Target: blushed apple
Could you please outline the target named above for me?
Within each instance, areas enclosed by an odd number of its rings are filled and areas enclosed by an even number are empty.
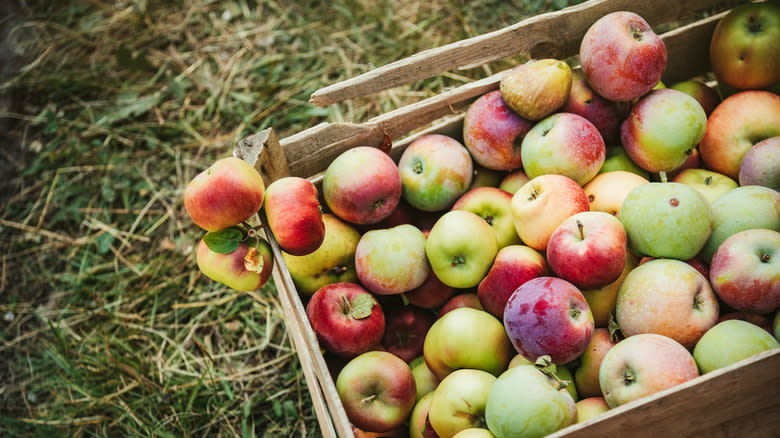
[[[249,244],[245,242],[240,242],[235,250],[229,253],[219,253],[212,251],[202,238],[198,244],[196,255],[196,262],[200,271],[211,280],[219,282],[237,291],[254,291],[266,284],[271,275],[274,262],[270,246],[264,239],[260,239],[255,243]]]
[[[473,161],[467,149],[459,142],[451,137],[439,134],[429,134],[416,139],[405,149],[400,158],[398,165],[403,183],[403,198],[416,208],[425,211],[440,211],[448,208],[464,193],[470,188],[473,176]]]
[[[656,257],[665,257],[686,260],[695,256],[704,246],[711,234],[713,225],[713,214],[709,204],[695,189],[680,183],[669,182],[643,184],[636,187],[626,196],[621,207],[619,218],[623,224],[628,236],[629,248],[636,253]]]
[[[590,289],[602,287],[616,280],[622,273],[625,263],[627,248],[627,239],[626,232],[621,222],[613,215],[598,211],[587,211],[578,213],[566,219],[558,226],[549,239],[546,251],[547,259],[550,268],[557,276],[570,282],[579,288]]]
[[[463,292],[453,296],[442,305],[438,312],[438,318],[442,317],[449,312],[458,308],[467,307],[479,310],[485,310],[481,303],[477,294],[469,292]]]
[[[513,171],[504,177],[500,183],[499,188],[513,195],[517,190],[530,180],[530,179],[527,175],[521,168],[517,170]]]
[[[672,89],[657,89],[642,97],[632,108],[628,117],[621,126],[621,142],[632,161],[649,172],[671,172],[684,164],[691,150],[702,140],[707,124],[707,116],[698,101],[688,94]]]
[[[314,184],[310,181],[300,177],[291,176],[281,178],[271,183],[266,190],[263,208],[266,214],[267,224],[282,250],[292,255],[300,256],[312,253],[322,244],[325,236],[325,227],[318,198],[318,192]]]
[[[498,249],[511,245],[520,244],[521,241],[515,230],[511,212],[511,206],[512,195],[496,187],[479,187],[470,190],[463,194],[450,209],[471,211],[484,219],[491,227],[495,233]]]
[[[748,150],[759,141],[771,137],[780,136],[780,96],[767,91],[742,91],[723,100],[715,109],[708,119],[706,131],[698,147],[704,167],[723,174],[737,181],[741,161]]]
[[[490,267],[498,251],[498,244],[492,227],[478,215],[466,210],[452,210],[441,216],[431,230],[426,243],[425,250],[432,270],[444,284],[457,288],[467,288],[477,286]]]
[[[575,384],[574,383],[574,378],[568,368],[563,365],[557,366],[552,364],[547,367],[556,376],[559,381],[566,382],[566,390],[570,395],[574,401],[578,401],[578,392]],[[530,361],[521,354],[517,353],[508,364],[507,369],[522,365],[535,365],[535,362]]]
[[[580,115],[569,113],[555,113],[537,123],[526,135],[522,142],[521,153],[524,170],[530,179],[545,174],[559,174],[569,177],[581,185],[585,184],[595,176],[604,163],[606,154],[605,144],[597,128],[589,121]]]
[[[483,370],[496,376],[505,369],[512,355],[512,346],[501,322],[492,315],[484,311],[466,307],[462,307],[451,311],[438,319],[429,330],[425,340],[423,353],[427,364],[433,374],[441,380],[456,369],[466,368]]]
[[[426,432],[434,433],[428,419],[428,414],[430,407],[430,403],[433,396],[433,390],[419,399],[415,404],[409,418],[409,438],[435,438],[435,436]]]
[[[477,98],[469,107],[464,116],[463,123],[463,136],[464,144],[471,154],[475,162],[489,169],[510,170],[522,167],[520,148],[523,139],[534,123],[523,118],[509,108],[502,99],[500,90],[493,90]]]
[[[469,428],[461,431],[452,437],[455,438],[496,438],[488,429],[482,428]]]
[[[584,422],[597,417],[606,412],[610,409],[604,398],[600,396],[596,397],[590,397],[582,399],[576,402],[577,414],[577,423]]]
[[[312,253],[302,256],[295,256],[282,252],[283,259],[298,292],[304,297],[309,297],[322,287],[328,284],[340,282],[357,282],[358,278],[355,269],[355,251],[361,236],[359,232],[350,224],[341,220],[333,214],[325,213],[322,217],[325,228],[325,236],[321,245]]]
[[[194,177],[184,189],[183,200],[186,211],[194,223],[207,231],[213,232],[233,226],[245,221],[257,213],[262,206],[264,200],[265,186],[261,176],[254,167],[244,160],[234,157],[226,157],[218,160]]]
[[[443,283],[432,270],[421,286],[411,291],[404,293],[406,300],[411,304],[418,307],[429,309],[437,308],[441,306],[445,303],[456,293],[456,289]]]
[[[430,273],[430,268],[425,250],[426,244],[426,239],[423,233],[413,225],[405,224],[388,229],[372,230],[362,235],[357,245],[355,253],[355,265],[358,278],[367,289],[374,293],[382,295],[389,295],[398,294],[409,291],[421,286]]]
[[[386,323],[384,313],[381,307],[374,297],[360,285],[353,283],[334,283],[319,289],[311,298],[306,306],[306,311],[308,318],[322,348],[330,352],[343,357],[353,357],[370,350],[380,343],[384,334]]]
[[[595,177],[583,187],[589,203],[589,207],[590,211],[598,211],[608,213],[614,216],[618,215],[623,201],[630,191],[637,186],[649,182],[649,180],[632,172],[617,170],[599,174]]]
[[[569,362],[583,353],[594,331],[594,322],[586,301],[577,287],[562,279],[555,277],[539,277],[527,281],[513,292],[506,304],[503,320],[506,333],[515,349],[528,359],[534,361],[544,355],[550,356],[553,363],[558,364]]]
[[[514,291],[525,282],[533,278],[548,275],[548,265],[543,255],[534,249],[524,245],[511,245],[500,249],[493,263],[485,277],[480,282],[477,289],[478,299],[484,309],[498,318],[503,318],[506,302]]]
[[[760,327],[745,321],[734,319],[718,323],[704,334],[693,350],[693,355],[702,374],[722,368],[752,356],[761,352],[780,347],[780,343],[769,333]]]
[[[539,251],[545,251],[550,237],[556,228],[567,218],[577,213],[590,210],[587,196],[582,187],[574,180],[566,176],[554,174],[537,176],[524,185],[514,194],[510,205],[515,228],[520,238],[526,245]]]
[[[770,188],[776,191],[780,191],[780,152],[780,136],[776,136],[761,141],[757,143],[746,152],[740,164],[738,179],[740,186],[753,185],[758,185]]]
[[[614,144],[619,141],[619,133],[620,125],[625,116],[616,102],[608,100],[595,92],[588,84],[580,70],[574,70],[572,77],[572,85],[567,102],[559,111],[577,114],[584,117],[596,126],[606,144]]]
[[[458,369],[447,375],[439,384],[433,393],[428,414],[429,421],[437,435],[441,438],[451,438],[462,430],[479,426],[485,422],[485,406],[492,387],[496,381],[496,377],[492,374],[478,369]]]
[[[604,357],[609,350],[618,342],[610,334],[610,330],[606,328],[596,328],[582,355],[579,358],[579,364],[574,373],[574,380],[578,393],[582,398],[595,397],[601,397],[602,394],[599,382],[599,370]]]
[[[685,262],[672,259],[656,259],[641,264],[628,273],[619,290],[616,306],[616,319],[623,335],[627,337],[644,333],[654,333],[664,335],[673,339],[687,348],[692,348],[702,335],[717,323],[719,308],[718,301],[707,279],[697,270]]]
[[[721,243],[712,259],[710,266],[710,281],[718,297],[731,307],[737,310],[765,314],[776,311],[780,306],[780,232],[768,229],[750,229],[733,234]]]
[[[580,45],[579,54],[583,74],[589,85],[600,95],[612,101],[626,102],[648,93],[661,79],[667,65],[667,52],[665,44],[642,17],[635,13],[627,11],[618,11],[604,15],[591,25],[584,35]]]
[[[693,379],[699,375],[696,363],[690,352],[677,342],[670,338],[659,334],[640,334],[626,338],[610,349],[603,358],[599,373],[599,379],[602,392],[608,405],[613,408],[675,386]]]
[[[702,107],[708,117],[714,109],[721,101],[721,99],[717,91],[711,87],[696,79],[694,79],[674,83],[669,88],[686,93],[696,99]]]
[[[738,187],[738,183],[729,177],[722,174],[705,169],[699,168],[690,168],[682,171],[672,178],[672,182],[682,183],[690,186],[698,191],[711,204],[719,197],[734,188]]]
[[[361,429],[371,432],[386,432],[401,426],[408,418],[415,404],[415,382],[408,364],[391,353],[380,351],[370,351],[355,357],[341,370],[336,381],[336,388],[350,422]]]

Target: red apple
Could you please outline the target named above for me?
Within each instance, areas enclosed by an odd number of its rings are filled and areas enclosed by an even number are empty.
[[[579,288],[590,289],[599,288],[615,281],[622,273],[625,263],[627,247],[627,238],[625,230],[619,219],[608,213],[593,211],[588,211],[575,214],[562,222],[550,237],[546,250],[547,260],[552,271],[559,277],[569,281]]]
[[[352,357],[365,352],[380,343],[384,334],[386,325],[384,313],[376,299],[360,285],[353,283],[333,283],[322,288],[315,292],[306,307],[306,312],[312,327],[322,347],[326,350],[344,357]]]
[[[432,270],[422,285],[415,289],[404,294],[409,303],[415,306],[428,309],[437,308],[441,306],[449,300],[455,294],[456,289],[443,283]]]
[[[390,306],[385,309],[385,332],[381,342],[387,351],[396,355],[408,362],[422,355],[425,336],[436,319],[433,312],[412,306]]]
[[[594,323],[589,307],[582,293],[572,284],[562,279],[554,277],[538,277],[528,281],[518,288],[510,297],[506,305],[503,319],[506,332],[515,348],[526,358],[533,361],[544,355],[549,355],[553,363],[560,364],[571,361],[583,353],[593,333]]]
[[[595,92],[584,78],[581,71],[575,69],[573,73],[571,90],[566,104],[561,108],[560,112],[574,113],[587,119],[597,128],[606,144],[611,145],[619,142],[619,129],[625,115],[616,102],[606,99]]]
[[[498,318],[503,318],[506,303],[513,292],[520,286],[528,280],[548,274],[548,265],[543,255],[534,249],[524,245],[510,245],[499,250],[492,266],[477,288],[477,294],[479,301],[484,309]]]
[[[262,178],[254,167],[242,159],[231,157],[227,157],[217,161],[208,168],[197,175],[186,185],[184,192],[184,206],[189,216],[196,225],[208,231],[216,231],[233,226],[245,221],[258,212],[263,203],[265,188]]]
[[[439,310],[438,314],[438,318],[442,318],[446,314],[451,311],[462,307],[466,307],[479,310],[484,310],[477,294],[473,293],[461,293],[453,296],[448,300],[444,304]]]
[[[281,248],[290,255],[301,256],[314,252],[322,243],[325,237],[325,226],[320,209],[317,189],[311,181],[298,177],[291,176],[281,178],[270,184],[265,193],[264,210],[266,214],[267,224]]]
[[[607,14],[600,18],[588,29],[581,42],[579,54],[583,74],[589,85],[600,95],[612,101],[626,102],[639,97],[652,90],[661,79],[667,65],[667,52],[663,40],[657,35],[643,18],[635,13],[627,11],[618,11]]]
[[[599,370],[603,359],[606,354],[613,346],[617,344],[617,339],[612,339],[609,328],[596,328],[584,352],[579,358],[579,364],[574,373],[574,381],[576,385],[578,393],[582,398],[595,397],[601,397],[602,394],[599,382]]]

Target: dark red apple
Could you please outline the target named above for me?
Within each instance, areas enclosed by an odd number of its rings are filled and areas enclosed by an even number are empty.
[[[385,309],[385,333],[382,339],[382,344],[388,352],[395,354],[405,361],[410,362],[423,354],[423,347],[426,334],[435,321],[435,316],[431,311],[413,306],[392,306]]]

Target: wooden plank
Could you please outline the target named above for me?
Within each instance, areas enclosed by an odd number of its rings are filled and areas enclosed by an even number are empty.
[[[578,54],[581,39],[592,23],[607,13],[618,10],[632,11],[645,18],[652,27],[677,20],[701,9],[725,6],[727,2],[716,0],[657,0],[650,2],[631,0],[592,0],[558,11],[535,16],[499,30],[418,53],[346,80],[315,91],[310,98],[310,104],[325,106],[345,100],[368,95],[430,77],[439,73],[465,66],[480,65],[506,58],[522,53],[529,53],[534,59],[551,57],[560,59]]]
[[[286,156],[281,147],[279,140],[272,128],[267,128],[259,133],[246,137],[240,141],[234,150],[234,156],[242,159],[255,167],[255,169],[262,175],[266,187],[272,182],[280,178],[291,175]]]
[[[634,438],[687,437],[776,437],[780,424],[780,348],[775,348],[677,386],[616,408],[594,419],[568,427],[548,436],[548,438],[599,438],[609,436],[630,436]]]

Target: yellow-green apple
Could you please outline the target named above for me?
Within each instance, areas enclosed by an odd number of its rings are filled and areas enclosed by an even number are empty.
[[[485,424],[485,406],[492,387],[496,381],[496,376],[488,372],[477,369],[458,369],[447,375],[439,384],[433,393],[428,414],[429,421],[437,435],[441,438],[451,438],[459,432],[465,429],[477,427]]]
[[[639,185],[644,184],[650,181],[646,178],[628,171],[618,170],[600,173],[583,187],[589,203],[589,207],[590,211],[596,211],[608,213],[615,216],[619,214],[622,203],[625,198],[632,189]]]
[[[492,227],[481,217],[469,211],[463,210],[452,210],[441,216],[436,222],[429,233],[425,249],[431,269],[444,284],[457,288],[468,288],[477,286],[490,267],[498,251],[498,244]]]
[[[359,146],[343,152],[332,161],[324,172],[322,180],[322,195],[326,204],[332,213],[344,220],[356,224],[372,224],[387,218],[397,206],[401,197],[402,187],[401,175],[397,166],[389,155],[377,148],[365,146]]]
[[[445,302],[438,311],[438,318],[442,317],[449,312],[455,309],[463,307],[467,307],[479,310],[485,310],[481,303],[477,294],[470,292],[464,292],[455,295]]]
[[[504,170],[512,170],[522,167],[520,148],[523,138],[533,125],[532,122],[521,117],[507,106],[501,96],[501,90],[493,90],[481,96],[470,105],[464,116],[463,123],[463,142],[476,163],[489,169]]]
[[[616,306],[616,319],[623,335],[627,337],[644,333],[654,333],[664,335],[673,339],[687,348],[692,348],[702,335],[717,323],[719,312],[719,303],[707,279],[697,270],[683,261],[672,259],[655,259],[641,264],[628,273],[619,290]]]
[[[318,198],[318,192],[314,184],[310,181],[300,177],[290,176],[281,178],[271,183],[266,190],[263,208],[266,214],[267,224],[282,250],[290,254],[298,256],[309,254],[317,249],[323,242],[325,235],[325,228]]]
[[[463,210],[470,211],[481,217],[490,225],[494,232],[499,249],[509,245],[521,244],[520,238],[515,230],[510,207],[513,195],[496,187],[480,187],[471,189],[462,195],[453,205],[451,210]]]
[[[418,307],[429,309],[440,307],[450,299],[455,294],[456,289],[443,283],[432,270],[421,286],[411,291],[404,293],[405,298],[409,303]]]
[[[710,266],[710,281],[717,296],[735,310],[766,314],[776,311],[780,306],[780,232],[768,229],[750,229],[733,234],[721,243],[712,259]]]
[[[325,213],[322,217],[325,227],[325,236],[321,245],[312,253],[302,256],[295,256],[282,252],[284,261],[298,292],[304,297],[309,297],[322,287],[328,284],[339,282],[357,282],[358,278],[355,269],[355,251],[361,236],[359,232],[350,224],[341,220],[333,214]]]
[[[599,370],[604,357],[613,346],[617,344],[618,340],[611,335],[609,329],[605,328],[596,328],[585,350],[579,358],[579,364],[574,373],[574,380],[579,395],[584,398],[602,396],[599,380]]]
[[[687,349],[671,338],[657,334],[639,334],[624,339],[611,348],[603,358],[599,373],[599,380],[603,396],[609,406],[613,408],[675,386],[693,379],[699,375],[696,363],[692,355]]]
[[[409,438],[435,438],[435,435],[430,434],[435,434],[428,421],[428,414],[430,407],[430,403],[433,396],[433,391],[426,394],[417,401],[409,417]]]
[[[718,319],[718,323],[729,320],[735,319],[751,323],[764,329],[769,333],[773,333],[772,320],[772,314],[759,314],[757,313],[733,310],[726,313],[722,311]]]
[[[410,367],[416,383],[416,398],[418,401],[431,392],[438,386],[439,380],[433,374],[428,367],[424,359],[424,356],[421,355],[409,362]]]
[[[218,160],[194,177],[187,185],[184,190],[183,199],[185,208],[189,216],[195,224],[207,231],[216,231],[234,226],[245,221],[257,213],[262,206],[264,198],[265,188],[262,178],[255,168],[244,160],[234,157],[226,157]]]
[[[758,228],[764,228],[780,232],[780,193],[767,187],[759,186],[742,186],[731,190],[720,197],[712,204],[713,222],[712,234],[701,251],[701,257],[705,263],[710,263],[715,252],[724,240],[740,231]]]
[[[721,98],[716,90],[697,79],[692,79],[672,84],[669,88],[683,92],[695,98],[702,107],[708,117],[717,105],[721,102]]]
[[[496,438],[488,429],[482,428],[469,428],[461,431],[452,437],[455,438]]]
[[[683,165],[688,158],[690,151],[702,140],[707,124],[707,116],[698,101],[688,94],[672,89],[658,89],[644,96],[632,108],[628,117],[621,126],[621,141],[630,159],[644,169],[652,173],[659,172],[671,172]]]
[[[513,195],[517,190],[530,180],[530,179],[527,175],[521,168],[517,170],[513,171],[504,177],[499,185],[499,188]]]
[[[690,168],[682,171],[673,177],[671,181],[688,185],[695,189],[711,204],[722,195],[740,185],[728,176],[716,172],[701,168]]]
[[[780,341],[780,310],[778,310],[775,314],[773,320],[772,329],[773,327],[773,334],[775,338],[779,341]]]
[[[770,188],[780,192],[780,154],[780,136],[776,136],[761,141],[757,143],[746,152],[740,164],[738,178],[739,184],[743,186],[750,185],[758,185]]]
[[[565,389],[559,387],[558,383],[543,373],[533,365],[520,365],[509,369],[500,375],[492,387],[487,399],[485,417],[488,429],[498,438],[530,438],[542,437],[575,423],[577,418],[576,402]]]
[[[398,356],[408,362],[422,355],[425,336],[436,319],[431,311],[408,305],[406,306],[385,306],[385,331],[381,343],[385,350]]]
[[[704,167],[723,174],[737,180],[741,161],[748,150],[756,143],[764,139],[780,135],[780,96],[767,91],[742,91],[723,100],[715,109],[708,119],[706,131],[698,147]]]
[[[555,174],[548,174],[535,177],[523,186],[514,194],[510,205],[515,228],[520,238],[526,245],[539,251],[545,251],[549,238],[557,227],[567,218],[577,213],[590,210],[587,196],[582,187],[574,180],[566,176]]]
[[[599,172],[602,173],[621,170],[633,173],[646,179],[650,178],[649,172],[643,169],[633,162],[626,152],[622,144],[606,146],[606,155],[605,160]]]
[[[748,322],[736,319],[720,322],[705,333],[693,349],[693,355],[702,374],[722,368],[752,356],[761,352],[780,347],[780,342],[764,329]]]
[[[422,285],[431,271],[426,256],[426,238],[422,231],[410,224],[403,224],[392,228],[372,230],[363,234],[358,242],[355,253],[355,267],[359,282],[372,292],[381,295],[392,295],[410,291]]]
[[[605,144],[598,130],[590,121],[579,115],[571,113],[555,113],[537,123],[526,135],[522,142],[521,151],[523,168],[530,179],[545,174],[558,174],[567,176],[575,181],[580,185],[584,185],[596,175],[604,163],[606,154]]]
[[[623,224],[627,233],[629,247],[635,254],[686,260],[695,256],[704,246],[712,232],[713,216],[710,205],[699,192],[685,184],[670,182],[653,182],[637,186],[625,197],[618,217]]]
[[[604,15],[591,25],[581,41],[579,52],[583,75],[590,86],[600,95],[612,101],[627,102],[639,97],[652,90],[661,79],[667,65],[667,52],[665,44],[642,17],[635,13],[627,11],[618,11]]]
[[[489,271],[480,282],[477,289],[477,295],[481,304],[484,309],[498,318],[503,318],[506,302],[514,291],[525,282],[531,279],[549,274],[547,262],[542,254],[536,250],[524,245],[511,245],[500,249]]]
[[[564,365],[557,366],[549,363],[548,368],[560,381],[566,381],[566,389],[569,393],[574,401],[578,401],[578,394],[571,371]],[[527,359],[521,354],[517,353],[508,364],[507,369],[521,365],[534,365],[534,362]]]
[[[582,399],[576,402],[577,412],[577,423],[584,422],[597,417],[606,412],[610,409],[604,398],[600,396],[595,397],[590,397]]]
[[[595,327],[605,328],[609,326],[610,315],[614,316],[618,293],[623,281],[628,273],[637,266],[637,261],[629,251],[627,251],[625,264],[622,272],[618,279],[601,288],[581,290],[591,310],[594,320]]]
[[[473,167],[474,167],[472,181],[469,189],[472,189],[480,187],[498,187],[504,175],[504,171],[498,170],[490,169],[474,162]]]
[[[554,59],[531,60],[508,71],[501,79],[499,87],[501,95],[506,105],[523,118],[533,121],[541,120],[554,112],[564,105],[569,96],[572,80],[572,74],[571,69],[565,61]]]
[[[473,161],[468,151],[460,142],[449,136],[438,134],[429,134],[416,139],[405,149],[400,158],[398,164],[403,184],[403,198],[417,209],[428,212],[446,210],[464,193],[468,190],[472,182],[473,174]]]
[[[546,251],[548,265],[555,275],[572,283],[579,288],[590,289],[602,287],[615,281],[623,272],[627,250],[627,238],[625,230],[619,219],[608,213],[597,211],[587,211],[578,213],[564,220],[555,230],[549,239]]]
[[[580,70],[573,71],[571,91],[566,103],[559,111],[573,113],[584,117],[596,126],[606,144],[616,144],[619,140],[619,129],[625,115],[616,102],[606,99],[595,92],[585,80]]]
[[[370,350],[380,343],[385,332],[386,322],[383,310],[373,295],[356,283],[332,283],[318,290],[311,298],[306,307],[307,316],[322,348],[334,354],[344,357],[353,357]]]
[[[507,302],[503,317],[503,321],[506,332],[512,344],[518,352],[528,359],[534,361],[543,356],[549,356],[554,364],[562,364],[573,360],[583,353],[592,335],[594,328],[594,322],[586,300],[578,288],[569,282],[560,278],[547,276],[530,279],[514,291]]]
[[[386,432],[401,426],[408,418],[415,404],[415,382],[408,364],[391,353],[380,351],[369,351],[354,358],[341,370],[336,381],[336,388],[350,422],[361,429],[371,432]]]
[[[736,6],[728,12],[718,23],[712,35],[709,50],[711,67],[718,81],[730,87],[738,89],[761,89],[776,85],[780,80],[780,10],[780,6],[772,2]]]
[[[243,241],[237,243],[235,249],[229,252],[216,252],[209,248],[204,239],[199,240],[196,256],[196,262],[200,271],[211,280],[219,282],[237,291],[254,291],[266,284],[271,275],[274,262],[270,246],[264,239],[258,238],[255,242]]]
[[[429,330],[426,336],[423,349],[425,360],[432,373],[441,380],[456,369],[466,368],[483,370],[496,376],[506,369],[513,353],[511,344],[501,322],[494,316],[484,311],[467,307],[463,307],[452,310],[438,319]]]

